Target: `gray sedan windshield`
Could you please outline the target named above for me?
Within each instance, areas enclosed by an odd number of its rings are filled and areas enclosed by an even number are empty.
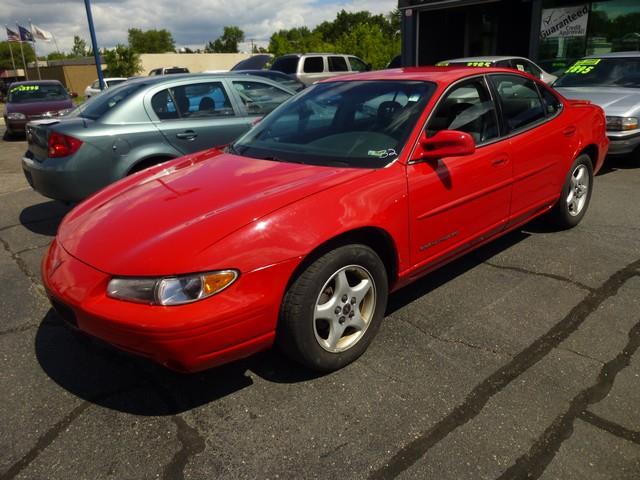
[[[579,60],[566,70],[565,74],[554,83],[554,87],[610,86],[632,88],[640,88],[640,57],[630,57],[628,58],[588,58]]]
[[[435,88],[433,83],[414,81],[344,81],[317,84],[277,109],[231,147],[230,152],[250,157],[322,165],[338,165],[367,168],[381,167],[396,159]]]

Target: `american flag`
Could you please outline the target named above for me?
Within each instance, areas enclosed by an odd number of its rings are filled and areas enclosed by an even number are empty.
[[[12,30],[5,26],[7,34],[7,38],[9,42],[18,42],[20,41],[20,37],[18,33]]]

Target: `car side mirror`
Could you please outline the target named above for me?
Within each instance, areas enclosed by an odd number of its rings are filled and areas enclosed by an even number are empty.
[[[422,134],[419,142],[412,158],[413,161],[422,160],[432,160],[447,157],[467,156],[475,153],[475,142],[472,136],[468,133],[454,130],[442,130],[429,137],[425,130]]]

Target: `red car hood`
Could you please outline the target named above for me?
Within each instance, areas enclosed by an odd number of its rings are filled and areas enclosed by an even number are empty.
[[[82,261],[106,273],[121,275],[167,275],[192,272],[204,268],[230,268],[234,265],[199,265],[197,256],[226,236],[269,213],[319,191],[366,174],[370,170],[316,166],[261,160],[208,151],[179,159],[118,182],[91,197],[69,213],[60,226],[57,236],[59,242],[67,252]]]

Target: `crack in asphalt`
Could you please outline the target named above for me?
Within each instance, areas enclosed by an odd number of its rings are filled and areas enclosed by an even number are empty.
[[[623,439],[640,445],[640,432],[628,429],[625,427],[595,414],[588,410],[584,410],[578,414],[577,418],[613,435]]]
[[[31,464],[46,448],[50,446],[69,425],[79,417],[93,404],[104,400],[112,396],[120,394],[137,387],[137,385],[120,388],[114,391],[101,393],[90,399],[84,401],[72,410],[64,417],[55,424],[40,437],[38,439],[35,444],[24,456],[14,463],[4,473],[0,474],[0,480],[12,480],[23,470]]]
[[[498,269],[513,271],[525,274],[547,278],[567,283],[577,287],[578,288],[591,292],[595,289],[587,285],[569,278],[560,275],[530,270],[520,267],[514,266],[500,265],[486,261],[482,262],[482,263],[488,266]]]
[[[499,393],[511,383],[535,365],[580,327],[587,317],[599,307],[606,300],[616,295],[621,286],[631,278],[637,275],[637,270],[640,266],[640,258],[613,274],[599,287],[589,291],[585,298],[575,305],[567,315],[544,334],[515,356],[505,365],[486,378],[471,391],[462,403],[458,405],[446,416],[424,433],[403,447],[378,469],[371,472],[369,479],[387,479],[396,477],[408,469],[426,454],[430,450],[455,430],[477,417],[492,397]]]
[[[513,354],[484,346],[470,343],[464,340],[439,336],[427,331],[416,324],[408,320],[403,318],[397,319],[406,323],[414,328],[423,334],[437,341],[443,342],[445,343],[459,345],[497,355],[503,355],[513,357]]]
[[[14,261],[21,272],[26,276],[34,290],[39,295],[48,301],[44,288],[40,283],[37,277],[30,272],[27,265],[25,261],[12,251],[8,243],[5,239],[0,238],[0,243]]]
[[[583,353],[577,351],[569,348],[563,347],[558,347],[557,350],[565,351],[578,356],[598,363],[602,365],[604,365],[605,362],[601,360]]]
[[[528,452],[517,459],[514,464],[497,479],[499,480],[539,479],[558,452],[564,441],[571,437],[574,429],[574,421],[582,415],[586,418],[595,421],[597,417],[584,414],[589,406],[600,402],[607,396],[613,387],[617,375],[629,365],[632,357],[640,347],[640,321],[633,326],[628,335],[629,339],[622,351],[611,360],[603,365],[598,376],[596,383],[584,389],[573,398],[567,411],[558,416],[534,443]]]

